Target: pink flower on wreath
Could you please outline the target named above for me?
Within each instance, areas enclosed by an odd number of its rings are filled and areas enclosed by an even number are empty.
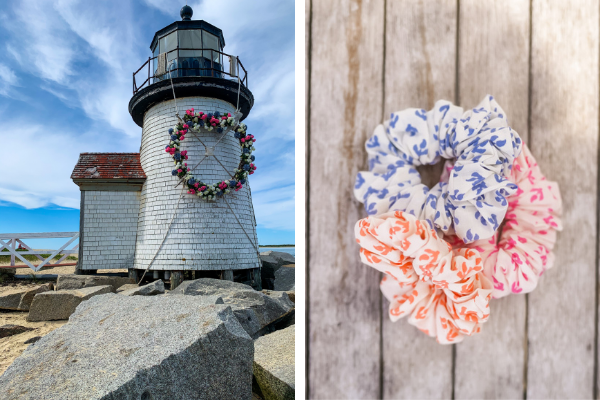
[[[216,123],[214,123],[210,124],[214,127],[216,126]]]
[[[182,169],[178,169],[178,173],[182,173],[184,171]]]
[[[201,117],[202,120],[206,120],[207,119],[207,115],[206,114],[202,114]]]
[[[181,136],[180,139],[181,141],[185,139],[185,136]]]
[[[254,169],[253,171],[250,171],[249,173],[251,176],[254,172]]]
[[[221,116],[223,117],[220,119],[225,120],[229,117],[225,116]]]
[[[200,186],[200,191],[205,191],[206,190],[206,186],[202,186],[201,188]]]
[[[184,122],[183,127],[185,129],[187,129],[189,127],[186,122],[185,124]]]
[[[231,113],[229,113],[228,112],[227,117],[231,117]]]
[[[185,157],[187,156],[187,150],[183,150],[185,151],[181,151],[181,155]]]
[[[189,193],[194,194],[196,193],[194,189],[190,189],[189,192]]]
[[[170,152],[170,148],[166,147],[168,148],[165,148],[165,152],[171,153]]]
[[[241,138],[240,141],[242,143],[246,142],[245,141],[245,138]]]
[[[198,188],[199,187],[199,183],[197,181],[194,185],[195,188]]]

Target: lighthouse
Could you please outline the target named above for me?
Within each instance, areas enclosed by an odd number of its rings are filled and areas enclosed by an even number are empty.
[[[248,87],[248,75],[239,58],[224,52],[225,40],[221,29],[203,20],[192,20],[193,10],[185,5],[180,12],[182,20],[174,22],[155,33],[150,46],[152,55],[133,75],[133,95],[129,103],[129,111],[135,123],[142,128],[139,162],[145,176],[139,196],[139,209],[133,258],[129,275],[138,281],[142,274],[171,281],[173,288],[180,283],[186,271],[192,271],[194,277],[212,277],[249,282],[260,288],[260,260],[249,178],[243,172],[254,172],[245,163],[244,152],[250,151],[241,142],[240,135],[250,134],[252,127],[246,128],[242,122],[252,109],[254,98]],[[215,192],[208,193],[212,184]]]

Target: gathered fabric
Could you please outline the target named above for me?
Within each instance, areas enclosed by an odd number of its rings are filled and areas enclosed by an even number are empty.
[[[481,325],[489,319],[489,303],[492,293],[492,284],[483,273],[484,266],[482,256],[476,248],[461,248],[453,249],[449,243],[439,237],[431,223],[401,211],[394,211],[361,219],[355,226],[355,236],[360,247],[360,254],[362,262],[386,274],[380,285],[383,295],[390,301],[389,316],[392,321],[408,316],[408,322],[443,344],[456,343],[462,341],[464,337],[480,332]]]
[[[414,108],[391,114],[390,119],[376,128],[373,135],[366,143],[370,170],[358,172],[354,188],[355,198],[364,203],[368,215],[379,215],[392,211],[405,211],[418,219],[431,221],[434,227],[445,234],[458,236],[465,243],[491,238],[504,218],[508,207],[507,197],[517,193],[517,186],[509,180],[514,161],[521,152],[522,142],[518,134],[508,125],[504,111],[492,96],[487,95],[476,108],[467,111],[444,100],[439,100],[431,111]],[[452,169],[445,180],[428,189],[421,181],[420,175],[415,166],[436,164],[442,158],[455,161]]]
[[[484,259],[484,274],[493,281],[493,298],[500,298],[512,293],[529,293],[535,289],[542,274],[554,265],[554,255],[552,251],[557,239],[557,231],[562,230],[561,216],[562,210],[562,201],[557,183],[547,180],[540,170],[538,164],[526,145],[523,145],[523,151],[515,161],[510,180],[519,186],[517,192],[508,198],[509,203],[504,226],[501,231],[499,242],[497,233],[490,239],[471,242],[468,247],[479,251]],[[464,246],[459,240],[455,240],[455,245]]]

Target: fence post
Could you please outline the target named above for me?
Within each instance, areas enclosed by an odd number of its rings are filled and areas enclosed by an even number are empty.
[[[11,244],[13,251],[16,251],[16,239],[14,238],[12,239],[11,240]],[[13,253],[11,256],[11,266],[15,266],[15,256]]]

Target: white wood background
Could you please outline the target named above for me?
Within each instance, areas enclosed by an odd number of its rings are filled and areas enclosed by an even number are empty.
[[[600,0],[435,0],[306,0],[307,102],[307,215],[308,312],[307,325],[307,392],[310,399],[423,398],[598,398],[598,183]],[[507,113],[511,124],[528,144],[548,178],[559,182],[564,204],[564,229],[557,242],[555,267],[545,274],[535,292],[493,301],[491,317],[480,334],[454,346],[441,346],[402,320],[392,324],[387,317],[387,306],[378,289],[379,273],[360,263],[352,226],[365,215],[362,205],[353,198],[352,189],[356,172],[367,168],[364,141],[388,113],[410,107],[431,108],[437,99],[447,99],[471,109],[487,94],[493,94]],[[439,166],[423,170],[425,181],[439,177]]]

